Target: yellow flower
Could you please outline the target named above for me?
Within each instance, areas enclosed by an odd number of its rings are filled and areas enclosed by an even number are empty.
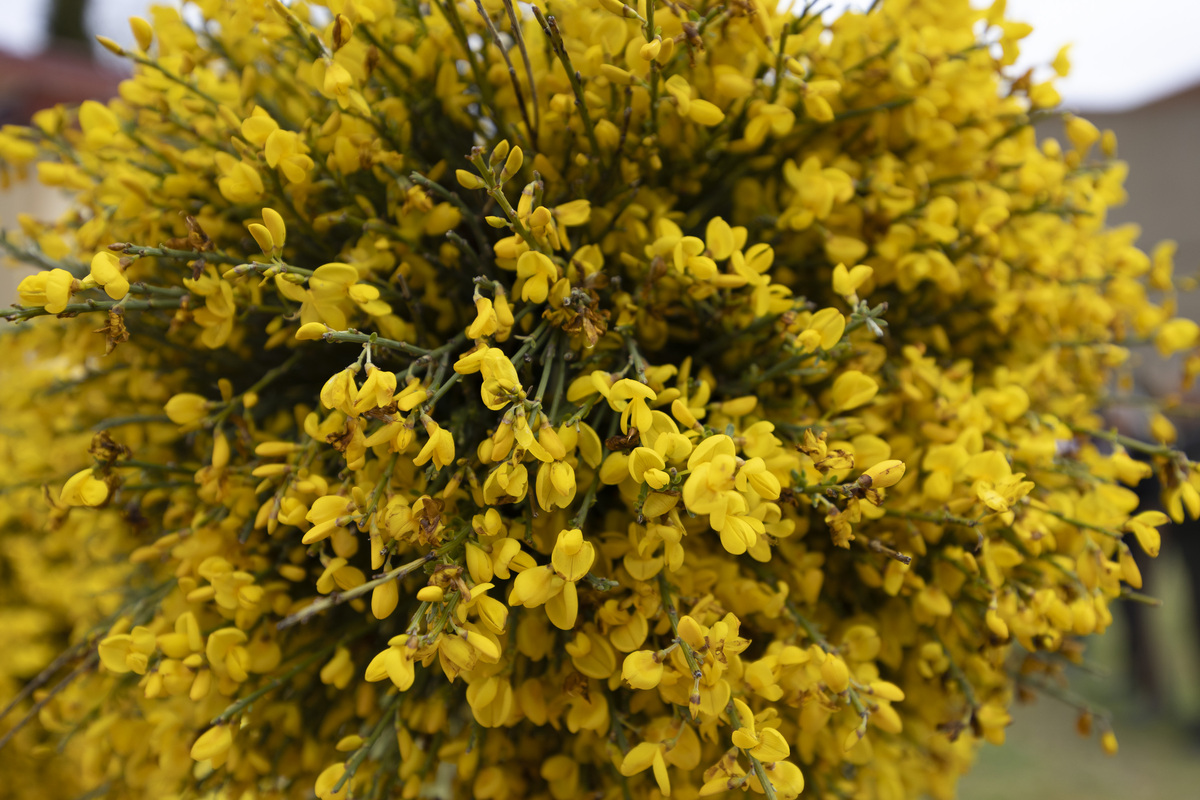
[[[146,673],[150,656],[156,649],[156,640],[154,634],[147,628],[138,625],[130,633],[110,636],[102,640],[97,648],[101,662],[111,672],[122,674],[132,671],[142,676]]]
[[[120,300],[128,293],[130,286],[128,281],[124,276],[120,261],[116,254],[107,250],[96,253],[91,262],[90,274],[97,284],[103,287],[109,297],[116,300]]]
[[[455,447],[453,435],[448,431],[440,427],[437,423],[426,417],[423,422],[429,438],[413,461],[415,465],[420,466],[432,460],[435,467],[441,469],[454,462],[455,456]]]
[[[314,787],[314,793],[321,800],[340,800],[348,795],[351,784],[349,780],[343,783],[340,789],[335,791],[334,787],[340,783],[345,775],[346,767],[344,763],[339,762],[326,767],[317,778]]]
[[[215,725],[203,733],[192,746],[190,754],[194,761],[212,761],[224,756],[232,746],[232,731],[230,725]]]
[[[787,758],[790,753],[790,748],[785,738],[774,728],[764,727],[761,732],[756,729],[753,713],[743,701],[735,698],[733,702],[738,711],[739,718],[743,726],[733,731],[732,736],[733,744],[761,761],[774,762]]]
[[[224,152],[218,152],[215,157],[218,168],[222,176],[218,181],[218,186],[223,196],[231,202],[236,203],[252,204],[260,199],[264,191],[263,179],[252,166],[236,159]]]
[[[567,581],[579,581],[586,575],[594,562],[595,554],[593,545],[584,539],[580,529],[576,528],[560,532],[552,554],[552,561],[557,575]]]
[[[48,313],[58,314],[63,311],[70,300],[72,291],[77,287],[77,283],[69,271],[62,269],[54,269],[25,277],[18,286],[18,293],[23,304],[34,306],[44,306]]]
[[[639,650],[626,656],[622,668],[622,679],[634,689],[647,690],[657,687],[663,678],[664,670],[663,660],[656,652],[645,650]]]
[[[355,379],[355,369],[347,368],[335,374],[327,380],[320,392],[321,404],[326,408],[339,410],[348,415],[353,415],[355,406],[358,401],[358,389]]]
[[[1156,348],[1164,357],[1168,357],[1175,353],[1195,347],[1200,338],[1200,326],[1192,320],[1180,318],[1169,321],[1160,328],[1154,339]]]
[[[872,277],[874,271],[870,266],[860,264],[848,270],[844,264],[839,263],[834,269],[833,276],[833,288],[834,292],[852,300],[857,297],[857,290],[868,280]]]
[[[67,480],[60,494],[60,501],[69,506],[99,506],[107,500],[109,495],[109,487],[105,482],[94,477],[93,469],[88,468],[77,473]]]
[[[830,395],[831,403],[831,409],[838,412],[844,412],[861,406],[871,401],[875,396],[879,388],[878,384],[874,379],[858,370],[849,370],[840,374],[834,382]]]
[[[369,409],[384,408],[391,403],[396,387],[396,377],[394,373],[380,369],[369,363],[366,368],[366,379],[363,384],[358,390],[353,406],[354,414],[360,414]]]
[[[558,267],[545,255],[536,251],[527,251],[521,255],[517,262],[517,272],[518,278],[523,280],[520,296],[522,300],[540,303],[545,302],[549,292],[549,285],[559,277]]]
[[[642,742],[631,749],[623,758],[619,770],[622,775],[627,777],[635,775],[650,768],[660,791],[664,796],[670,795],[671,786],[663,753],[663,746],[657,743]]]
[[[169,8],[130,23],[136,48],[101,42],[134,65],[116,100],[46,110],[0,132],[0,161],[70,195],[70,209],[48,221],[18,213],[4,235],[4,249],[43,270],[21,281],[0,376],[7,481],[0,487],[1,685],[22,685],[54,659],[51,630],[94,655],[42,699],[36,720],[1,753],[24,771],[5,788],[17,800],[79,796],[103,784],[113,796],[185,795],[197,781],[235,798],[264,792],[264,778],[326,798],[366,793],[385,772],[396,796],[528,797],[647,796],[800,795],[806,779],[845,797],[950,797],[981,741],[1003,741],[1016,681],[1004,668],[1017,650],[1068,653],[1112,625],[1112,602],[1143,583],[1127,534],[1154,555],[1165,520],[1200,515],[1200,469],[1167,446],[1097,429],[1101,406],[1121,402],[1132,345],[1150,340],[1162,354],[1184,353],[1183,383],[1200,376],[1200,326],[1176,316],[1191,280],[1174,276],[1174,245],[1137,250],[1133,227],[1105,227],[1126,180],[1113,135],[1069,114],[1057,140],[1030,124],[1059,94],[1012,71],[1029,26],[1005,20],[1003,2],[971,14],[966,3],[889,4],[827,20],[748,0],[705,22],[653,3],[569,3],[541,16],[524,3],[444,6],[337,0],[323,16],[302,3],[205,3],[203,32]],[[1161,478],[1163,512],[1139,510],[1135,486],[1152,473]],[[1146,434],[1167,443],[1180,433],[1156,406]],[[960,718],[973,693],[972,725],[930,733],[932,724]]]

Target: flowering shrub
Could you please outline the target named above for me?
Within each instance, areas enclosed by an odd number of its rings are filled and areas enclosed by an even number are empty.
[[[1159,417],[1152,444],[1107,431],[1101,418],[1134,342],[1153,341],[1165,355],[1194,348],[1200,330],[1146,293],[1172,288],[1169,248],[1149,258],[1133,246],[1135,231],[1103,226],[1125,176],[1111,136],[1058,111],[1054,86],[1010,73],[1025,26],[957,0],[889,0],[827,24],[808,9],[778,13],[761,0],[675,3],[337,0],[323,4],[198,0],[206,22],[194,30],[169,8],[132,22],[137,51],[106,45],[136,65],[118,100],[39,112],[31,126],[0,131],[0,159],[74,195],[74,209],[54,223],[22,218],[3,247],[43,270],[21,282],[0,383],[5,414],[0,685],[9,697],[1,762],[17,797],[317,797],[628,798],[811,794],[860,798],[951,797],[980,742],[1002,743],[1016,689],[1059,691],[1063,669],[1142,581],[1124,537],[1155,554],[1164,513],[1139,511],[1131,486],[1157,470],[1171,517],[1200,512],[1200,481]],[[1066,143],[1035,139],[1034,121],[1061,116]],[[1106,750],[1117,744],[1101,715],[1096,722]]]

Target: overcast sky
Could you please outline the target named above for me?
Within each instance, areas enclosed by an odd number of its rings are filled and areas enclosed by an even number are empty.
[[[1075,109],[1099,111],[1120,110],[1146,103],[1200,82],[1200,47],[1195,46],[1200,24],[1200,3],[1196,0],[1008,0],[1009,17],[1031,23],[1036,31],[1024,42],[1021,64],[1028,66],[1046,66],[1062,44],[1071,43],[1072,75],[1058,84],[1066,105]],[[44,28],[50,0],[0,0],[6,13],[0,32],[0,48],[25,54],[36,52],[44,45]],[[124,43],[132,41],[126,18],[146,13],[147,0],[92,0],[91,21],[92,30]],[[864,6],[869,0],[833,0],[834,9]]]

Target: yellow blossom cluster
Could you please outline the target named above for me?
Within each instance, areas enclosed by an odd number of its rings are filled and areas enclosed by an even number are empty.
[[[1170,246],[1142,253],[1134,229],[1104,226],[1125,177],[1112,135],[1059,110],[1056,89],[1011,69],[1029,27],[960,0],[888,0],[826,20],[811,5],[780,12],[762,0],[636,1],[193,0],[198,28],[168,7],[131,22],[136,48],[101,42],[134,64],[116,99],[38,112],[30,126],[0,129],[0,167],[72,193],[73,209],[55,221],[21,216],[0,247],[39,270],[21,282],[0,372],[4,467],[0,525],[0,766],[15,797],[413,798],[763,797],[950,798],[981,742],[1002,743],[1017,690],[1056,693],[1085,636],[1107,629],[1114,600],[1141,597],[1130,542],[1156,555],[1162,523],[1200,514],[1200,477],[1158,417],[1149,444],[1106,429],[1103,413],[1124,388],[1133,344],[1186,355],[1185,381],[1200,371],[1200,326],[1175,317]],[[1133,486],[1157,471],[1165,513],[1139,509]],[[1085,708],[1080,725],[1117,747],[1104,715]],[[1039,141],[1039,120],[1063,135]]]

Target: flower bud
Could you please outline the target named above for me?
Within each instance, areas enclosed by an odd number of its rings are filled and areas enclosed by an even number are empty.
[[[859,478],[859,483],[866,488],[878,489],[891,487],[903,478],[906,468],[904,463],[898,460],[886,460],[867,469]]]

